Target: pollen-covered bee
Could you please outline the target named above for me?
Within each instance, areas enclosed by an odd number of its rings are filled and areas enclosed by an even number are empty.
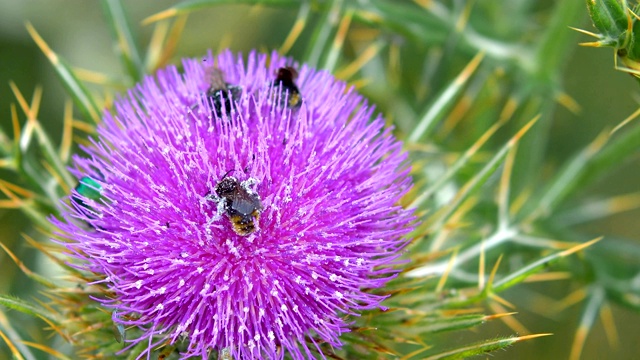
[[[283,67],[278,69],[276,77],[271,86],[273,87],[272,99],[280,101],[280,106],[286,106],[291,109],[296,109],[300,107],[302,103],[302,96],[295,82],[298,75],[297,70],[292,67]]]
[[[219,116],[222,114],[223,107],[228,115],[231,112],[233,101],[239,99],[242,94],[242,87],[228,83],[225,81],[223,72],[219,69],[215,67],[206,68],[208,82],[210,86],[206,93],[206,95],[212,102],[214,112]]]
[[[218,213],[225,212],[232,225],[233,230],[239,235],[243,236],[247,236],[256,231],[256,223],[259,219],[260,213],[263,208],[259,196],[250,187],[256,183],[255,179],[250,179],[240,182],[234,176],[227,176],[228,172],[216,185],[214,189],[214,193],[206,196],[207,200],[212,200],[218,203]]]

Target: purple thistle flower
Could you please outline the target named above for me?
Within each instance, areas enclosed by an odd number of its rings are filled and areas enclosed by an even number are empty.
[[[350,329],[346,315],[357,315],[360,310],[377,308],[385,297],[364,291],[380,287],[397,274],[398,259],[407,243],[405,236],[412,228],[413,214],[398,204],[411,185],[405,151],[364,98],[328,73],[295,64],[277,55],[250,54],[246,62],[227,51],[216,57],[210,54],[203,60],[183,60],[184,74],[171,66],[148,78],[115,103],[115,115],[106,113],[86,158],[75,157],[74,174],[79,178],[87,176],[100,183],[102,199],[95,200],[73,191],[77,200],[63,209],[64,222],[56,221],[66,246],[80,262],[76,267],[100,275],[114,298],[97,300],[118,312],[113,321],[138,328],[141,335],[133,339],[127,334],[128,349],[143,341],[149,344],[142,358],[160,344],[184,339],[188,345],[181,358],[198,357],[207,358],[212,351],[227,351],[236,358],[312,358],[323,342],[340,348],[339,336]],[[275,81],[279,68],[295,67],[295,90],[284,81]],[[217,93],[208,74],[212,68],[224,81]]]

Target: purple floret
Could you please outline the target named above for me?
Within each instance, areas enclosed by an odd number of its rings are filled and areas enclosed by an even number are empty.
[[[116,103],[114,115],[106,113],[86,157],[75,157],[75,176],[89,176],[102,185],[102,201],[85,200],[98,216],[91,218],[72,203],[63,209],[65,222],[56,221],[78,268],[102,275],[114,298],[98,300],[118,312],[114,321],[139,327],[143,334],[136,339],[127,334],[128,349],[141,342],[150,344],[143,358],[158,344],[186,339],[188,349],[181,356],[207,358],[212,351],[227,351],[237,359],[316,357],[323,341],[338,349],[341,334],[349,331],[350,322],[344,316],[379,307],[385,296],[371,294],[365,290],[382,287],[397,274],[397,265],[413,223],[413,214],[398,204],[411,185],[405,151],[370,105],[350,87],[328,74],[279,56],[251,53],[246,61],[228,51],[219,55],[183,61],[184,74],[173,65],[145,79]],[[244,236],[234,231],[232,217],[213,190],[227,174],[248,185],[243,190],[260,200],[254,231]],[[228,84],[240,87],[230,108],[217,106],[208,94],[207,68],[219,67]],[[300,106],[288,108],[281,97],[289,94],[273,83],[279,68],[292,66],[300,73],[295,81],[302,100]]]

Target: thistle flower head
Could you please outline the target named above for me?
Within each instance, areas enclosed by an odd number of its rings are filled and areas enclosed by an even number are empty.
[[[183,72],[171,66],[146,79],[115,103],[114,114],[106,113],[84,157],[76,157],[73,172],[91,190],[91,197],[74,190],[57,224],[77,267],[99,275],[112,296],[97,300],[114,311],[114,322],[138,329],[135,337],[127,336],[127,349],[142,342],[150,344],[140,357],[148,356],[156,345],[184,340],[186,345],[181,357],[208,357],[213,351],[224,351],[237,358],[313,357],[324,342],[339,348],[339,335],[349,330],[348,315],[357,315],[359,310],[377,308],[385,297],[366,291],[381,287],[398,272],[392,266],[398,262],[414,217],[397,203],[411,186],[405,154],[380,116],[374,117],[374,110],[359,94],[325,72],[298,65],[277,55],[249,54],[247,61],[226,51],[220,55],[183,61]]]

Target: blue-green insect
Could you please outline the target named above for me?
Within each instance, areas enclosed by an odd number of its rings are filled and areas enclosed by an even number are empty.
[[[114,334],[115,340],[119,343],[126,341],[125,326],[122,324],[114,321],[113,327],[112,329]],[[114,318],[119,318],[117,311],[118,310],[114,310],[113,315]]]
[[[77,194],[82,196],[85,198],[99,201],[102,196],[102,186],[95,180],[87,176],[83,176],[80,180],[77,186],[74,188]],[[88,205],[86,203],[83,198],[82,198],[74,194],[71,197],[72,201],[77,205],[77,209],[88,219],[95,219],[98,217],[96,211]]]

